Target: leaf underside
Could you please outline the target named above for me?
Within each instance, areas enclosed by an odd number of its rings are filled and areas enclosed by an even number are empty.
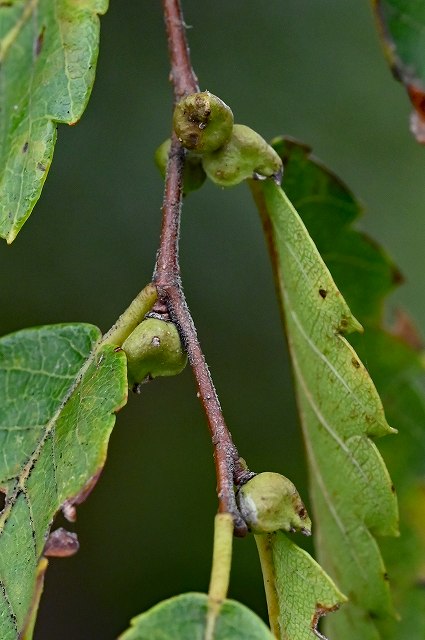
[[[119,640],[204,640],[208,607],[208,596],[200,593],[187,593],[172,598],[158,604],[151,609],[132,620],[130,629],[120,636]],[[213,640],[274,640],[268,628],[256,614],[242,604],[232,600],[226,600],[223,604],[216,623]]]
[[[79,120],[86,106],[93,86],[99,43],[99,14],[104,14],[109,0],[55,0],[16,0],[12,2],[0,3],[0,236],[12,242],[27,219],[39,197],[51,163],[56,139],[56,123],[74,124]]]
[[[260,211],[273,263],[295,378],[297,397],[309,466],[314,530],[319,561],[350,601],[338,612],[328,617],[327,627],[334,638],[342,637],[346,640],[379,638],[375,621],[394,615],[386,573],[375,535],[397,535],[397,504],[386,467],[372,439],[392,432],[386,421],[381,401],[366,369],[343,334],[361,329],[340,293],[298,214],[281,189],[268,180],[262,183],[252,181],[251,187]]]
[[[276,611],[269,609],[270,618],[276,616],[272,623],[276,636],[282,640],[313,640],[318,637],[323,637],[317,631],[317,626],[321,617],[335,610],[346,600],[329,577],[307,552],[295,545],[282,531],[262,536],[263,540],[259,541],[257,537],[262,565],[267,590],[273,588]],[[265,571],[263,561],[266,554],[269,558],[271,571]]]
[[[372,0],[375,13],[386,56],[395,77],[404,84],[414,109],[411,119],[411,129],[418,142],[425,144],[425,5],[422,1],[402,0]]]
[[[407,317],[399,314],[397,333],[386,330],[383,319],[385,298],[401,280],[399,272],[385,252],[361,232],[350,227],[361,214],[361,208],[347,187],[333,174],[310,155],[310,148],[289,139],[275,140],[275,147],[283,159],[285,166],[284,188],[303,220],[323,258],[335,278],[352,310],[365,327],[365,335],[351,334],[350,341],[366,363],[379,392],[389,421],[400,431],[395,438],[384,438],[379,444],[396,486],[400,508],[400,538],[381,539],[381,544],[400,621],[392,617],[377,622],[383,640],[408,640],[425,635],[425,537],[422,529],[425,518],[425,374],[421,342]]]
[[[4,640],[17,640],[33,617],[32,602],[37,590],[36,586],[38,566],[54,515],[65,505],[69,514],[75,504],[82,502],[93,487],[104,465],[109,437],[115,421],[115,412],[125,404],[127,393],[126,362],[124,352],[115,352],[113,346],[96,346],[100,337],[99,329],[90,325],[70,324],[24,330],[0,339],[0,486],[5,498],[5,506],[0,515],[0,637]]]

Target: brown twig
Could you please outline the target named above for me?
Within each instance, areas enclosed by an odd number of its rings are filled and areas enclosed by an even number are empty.
[[[214,449],[219,505],[219,512],[230,513],[233,517],[236,535],[242,536],[247,533],[247,527],[238,510],[235,499],[234,486],[242,484],[253,475],[245,467],[240,458],[224,419],[211,376],[198,340],[194,323],[186,303],[180,280],[179,253],[179,234],[182,199],[182,178],[185,156],[185,151],[175,136],[173,136],[168,162],[162,211],[162,224],[160,242],[153,280],[158,290],[159,304],[165,305],[172,319],[178,327],[192,367],[198,388],[198,394],[206,414]],[[174,89],[174,97],[176,102],[186,95],[199,90],[196,77],[191,66],[189,52],[186,40],[184,23],[179,0],[163,0],[164,13],[171,65],[171,79]]]

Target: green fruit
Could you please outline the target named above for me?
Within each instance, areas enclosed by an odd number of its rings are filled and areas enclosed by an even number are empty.
[[[185,195],[200,188],[206,180],[206,174],[203,168],[201,158],[188,152],[185,159],[185,163],[183,173],[183,194]],[[165,178],[169,153],[171,145],[171,139],[166,139],[157,149],[154,156],[155,162],[163,178]]]
[[[190,94],[181,100],[175,107],[173,118],[173,126],[176,134],[184,147],[200,154],[211,152],[221,147],[231,136],[234,121],[232,111],[221,99],[207,91],[200,93]]]
[[[150,379],[160,376],[171,376],[180,373],[187,364],[187,356],[182,347],[180,337],[176,327],[173,323],[155,318],[146,318],[140,323],[123,343],[122,348],[126,354],[128,365],[128,377],[129,385],[139,384]]]
[[[246,126],[235,124],[230,138],[225,145],[213,152],[203,156],[202,161],[203,167],[208,177],[217,184],[224,187],[233,186],[246,179],[271,177],[280,182],[282,171],[282,160],[276,152],[258,133]]]
[[[240,488],[237,494],[238,507],[242,516],[250,529],[257,534],[274,532],[279,530],[288,531],[300,531],[307,535],[311,534],[311,522],[304,505],[293,483],[287,478],[277,473],[265,472],[255,476]]]

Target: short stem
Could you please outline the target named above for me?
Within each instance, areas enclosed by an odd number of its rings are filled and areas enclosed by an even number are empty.
[[[212,640],[214,637],[214,632],[216,621],[223,603],[227,596],[230,578],[232,554],[233,520],[230,514],[224,514],[218,513],[215,518],[214,538],[212,568],[208,596],[208,610],[204,640]]]
[[[157,291],[155,285],[150,283],[140,292],[107,333],[103,337],[101,344],[108,344],[120,346],[142,320],[146,313],[148,313],[153,306],[157,298]]]
[[[266,596],[269,620],[272,634],[277,638],[281,637],[279,618],[279,605],[277,596],[274,567],[274,563],[272,555],[272,548],[271,541],[273,534],[262,534],[260,535],[255,535],[255,539],[259,555],[263,578]]]

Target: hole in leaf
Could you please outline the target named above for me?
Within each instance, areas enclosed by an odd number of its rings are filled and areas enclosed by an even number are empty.
[[[6,493],[4,490],[0,489],[0,512],[3,511],[4,508],[6,503]]]

